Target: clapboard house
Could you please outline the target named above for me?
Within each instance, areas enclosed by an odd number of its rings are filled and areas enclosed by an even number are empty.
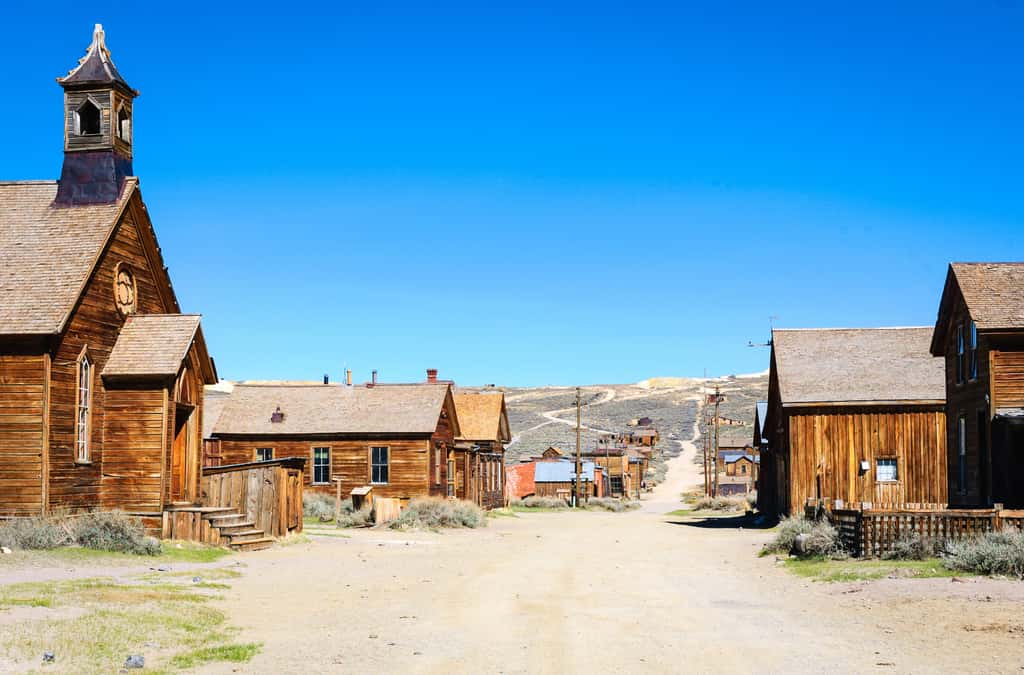
[[[223,405],[206,444],[223,465],[297,457],[307,459],[304,480],[310,490],[335,494],[335,479],[340,480],[342,495],[349,496],[353,489],[371,487],[374,496],[404,500],[425,496],[448,496],[456,487],[449,479],[456,438],[462,436],[450,383],[443,382],[416,384],[378,384],[373,382],[362,385],[307,383],[257,383],[236,385]]]
[[[949,267],[931,342],[931,352],[944,364],[948,455],[949,501],[952,506],[985,507],[1000,503],[1009,508],[1024,508],[1024,263],[953,263]]]
[[[485,509],[498,508],[505,504],[505,472],[504,467],[505,445],[511,441],[511,435],[504,393],[455,393],[454,401],[460,428],[460,434],[449,457],[448,477],[452,484],[452,496],[472,501]]]
[[[947,503],[945,386],[942,363],[930,355],[931,328],[855,329],[773,330],[768,401],[762,432],[768,447],[762,446],[759,479],[759,508],[770,513],[800,513],[808,499],[817,499],[834,508],[841,506]]]
[[[60,180],[0,182],[0,516],[22,516],[103,508],[155,517],[174,504],[194,504],[199,498],[203,386],[217,380],[197,315],[182,314],[133,170],[133,102],[138,94],[115,68],[98,24],[86,54],[68,75],[57,80],[63,90],[63,165]]]

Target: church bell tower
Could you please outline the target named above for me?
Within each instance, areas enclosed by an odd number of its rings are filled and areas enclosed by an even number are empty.
[[[55,203],[59,206],[112,203],[118,200],[125,177],[133,175],[132,163],[133,149],[133,102],[139,93],[130,87],[115,67],[105,43],[105,35],[101,25],[96,23],[91,44],[77,66],[65,77],[56,79],[64,90],[64,162]]]

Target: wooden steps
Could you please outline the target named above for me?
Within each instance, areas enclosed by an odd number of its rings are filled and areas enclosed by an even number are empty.
[[[230,507],[185,506],[171,506],[164,511],[162,535],[167,538],[192,540],[214,545],[225,546],[237,551],[250,551],[266,549],[273,545],[274,539],[268,536],[264,530],[256,527],[255,522],[244,513]]]

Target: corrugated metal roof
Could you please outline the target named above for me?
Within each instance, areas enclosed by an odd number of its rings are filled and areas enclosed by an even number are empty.
[[[534,482],[538,483],[547,482],[570,482],[574,480],[575,468],[575,461],[559,461],[557,462],[537,462],[535,466]],[[588,461],[583,461],[582,465],[584,480],[590,481],[594,481],[594,462]]]

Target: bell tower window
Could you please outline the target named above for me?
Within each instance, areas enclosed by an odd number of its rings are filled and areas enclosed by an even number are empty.
[[[99,108],[91,99],[86,99],[76,111],[77,130],[79,135],[83,136],[100,135],[101,131],[101,113]]]
[[[127,143],[131,143],[131,119],[130,114],[126,106],[121,106],[118,111],[117,118],[117,134],[119,138]]]

